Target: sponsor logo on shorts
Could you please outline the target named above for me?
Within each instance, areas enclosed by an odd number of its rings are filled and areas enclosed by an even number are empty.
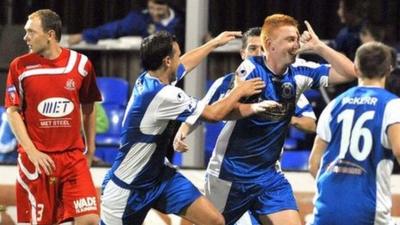
[[[74,205],[76,212],[76,213],[80,213],[88,211],[97,210],[96,197],[85,197],[87,198],[82,198],[74,201]]]

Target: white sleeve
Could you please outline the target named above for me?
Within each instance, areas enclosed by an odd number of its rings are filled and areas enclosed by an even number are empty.
[[[400,116],[399,112],[400,108],[400,99],[396,97],[396,99],[389,101],[386,105],[383,118],[382,124],[381,139],[383,146],[387,148],[391,148],[387,135],[387,130],[389,126],[396,123],[400,123]]]
[[[202,113],[206,104],[201,102],[194,98],[187,95],[182,89],[169,85],[165,87],[157,94],[160,99],[160,103],[157,109],[157,118],[161,120],[176,120],[187,123],[193,125],[198,119]]]
[[[243,61],[236,70],[236,72],[240,78],[242,78],[244,81],[247,77],[247,76],[253,72],[255,68],[255,65],[248,59],[247,59]]]
[[[327,142],[330,142],[331,138],[331,136],[330,123],[332,119],[331,114],[333,108],[335,104],[334,105],[335,99],[328,104],[321,114],[318,121],[317,128],[316,132],[318,136],[322,139]]]
[[[330,68],[330,64],[321,64],[305,60],[300,58],[296,58],[296,62],[291,65],[296,70],[295,78],[297,86],[297,94],[302,93],[306,90],[311,88],[316,89],[321,86],[325,87],[328,86],[328,79]]]

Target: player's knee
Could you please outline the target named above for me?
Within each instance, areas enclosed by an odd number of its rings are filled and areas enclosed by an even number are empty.
[[[225,221],[223,216],[220,214],[215,214],[217,215],[212,215],[214,216],[210,217],[209,222],[209,224],[214,225],[225,225]]]
[[[86,225],[98,225],[99,223],[99,219],[91,219],[87,221]]]
[[[99,217],[97,215],[91,214],[89,215],[87,215],[80,217],[75,218],[75,225],[98,225],[100,221]]]

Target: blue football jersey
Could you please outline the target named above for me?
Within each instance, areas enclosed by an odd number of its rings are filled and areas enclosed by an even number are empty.
[[[158,182],[161,176],[169,176],[175,170],[167,165],[169,164],[166,158],[167,145],[170,138],[169,133],[167,128],[170,121],[176,120],[190,124],[194,124],[201,114],[206,105],[189,96],[181,89],[172,85],[163,84],[160,80],[144,72],[139,77],[135,83],[133,91],[126,110],[122,126],[121,139],[121,145],[117,156],[105,180],[111,179],[121,187],[132,188],[150,187]],[[177,80],[183,78],[185,71],[183,65],[180,65],[177,72]]]
[[[295,106],[297,100],[303,91],[310,88],[316,88],[327,85],[329,70],[329,65],[322,65],[298,59],[295,63],[288,67],[287,71],[281,76],[274,75],[264,62],[264,56],[252,57],[244,61],[236,71],[244,79],[248,79],[259,77],[264,81],[266,86],[261,94],[249,101],[275,100],[283,105],[283,110],[277,111],[264,116],[253,116],[235,121],[227,121],[218,137],[217,142],[208,166],[207,172],[226,180],[244,182],[250,182],[264,179],[265,172],[268,168],[273,167],[280,156],[281,151],[291,118],[294,114]],[[225,95],[227,90],[231,85],[230,79],[226,76],[214,82],[205,98],[205,102],[209,103]]]
[[[314,212],[315,216],[314,224],[347,224],[358,225],[373,224],[377,225],[389,224],[391,203],[390,178],[393,165],[393,156],[387,134],[387,128],[392,124],[400,122],[400,116],[398,112],[400,108],[400,99],[382,88],[374,87],[354,87],[339,96],[330,103],[321,114],[317,128],[317,133],[319,137],[328,143],[327,147],[323,155],[319,172],[317,178],[317,189]]]

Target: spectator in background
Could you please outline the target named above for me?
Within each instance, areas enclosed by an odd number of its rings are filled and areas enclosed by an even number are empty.
[[[339,0],[339,6],[337,12],[339,18],[341,22],[345,25],[339,32],[332,43],[332,47],[336,50],[345,54],[349,58],[353,61],[355,54],[356,50],[361,44],[360,40],[359,35],[364,19],[366,15],[366,0]]]
[[[339,32],[335,38],[330,44],[331,47],[340,52],[346,55],[349,59],[354,60],[355,53],[357,49],[361,44],[360,37],[360,32],[366,16],[367,2],[364,0],[340,0],[339,5],[337,10],[337,14],[340,20],[344,25]],[[352,82],[338,85],[334,87],[328,87],[327,91],[330,98],[333,98],[350,88],[357,85],[356,81]]]
[[[98,134],[105,133],[109,128],[109,119],[106,113],[104,108],[100,102],[96,102],[95,104],[96,116],[96,134]]]
[[[359,36],[361,43],[362,44],[373,41],[383,42],[385,35],[385,31],[383,26],[378,24],[376,24],[369,22],[367,22],[362,25]]]
[[[109,128],[109,119],[103,106],[102,103],[98,102],[95,102],[96,118],[96,134],[101,134],[107,132]],[[105,161],[104,157],[98,156],[96,155],[97,151],[96,151],[94,156],[93,159],[93,166],[111,166]]]
[[[70,44],[76,44],[83,40],[89,43],[97,43],[100,39],[115,38],[123,36],[137,36],[146,37],[158,31],[162,31],[163,30],[173,34],[177,37],[179,43],[183,45],[184,35],[184,18],[169,6],[168,0],[147,0],[147,9],[140,11],[132,11],[126,16],[123,19],[110,22],[95,28],[84,29],[82,33],[70,35],[68,42]]]

